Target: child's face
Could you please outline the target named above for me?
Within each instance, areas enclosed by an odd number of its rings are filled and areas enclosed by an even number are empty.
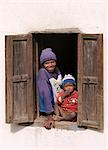
[[[44,64],[44,66],[48,71],[49,72],[53,72],[56,66],[56,61],[54,60],[49,60],[45,62],[44,62],[43,66]]]
[[[64,90],[67,91],[68,91],[72,92],[74,89],[74,85],[71,83],[66,83],[64,86]]]

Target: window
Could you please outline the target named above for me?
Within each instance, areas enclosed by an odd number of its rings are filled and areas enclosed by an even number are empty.
[[[32,122],[39,117],[38,99],[36,93],[36,85],[35,78],[39,68],[40,68],[39,63],[39,57],[42,49],[47,47],[51,47],[57,55],[58,61],[57,63],[63,75],[67,73],[71,73],[76,78],[77,82],[77,87],[79,95],[78,114],[77,122],[78,126],[90,127],[102,130],[103,128],[103,68],[103,45],[102,41],[103,39],[102,34],[90,34],[68,33],[32,33],[34,34],[20,35],[6,36],[5,40],[6,44],[6,123],[28,123]]]

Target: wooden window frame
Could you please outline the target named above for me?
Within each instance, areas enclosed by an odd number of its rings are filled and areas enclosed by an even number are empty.
[[[18,40],[24,39],[24,37],[30,36],[30,39],[28,39],[32,42],[31,43],[29,48],[32,50],[35,49],[35,57],[33,58],[35,63],[32,64],[34,72],[31,73],[38,72],[38,43],[33,44],[33,41],[31,41],[32,40],[34,40],[33,35],[38,33],[33,33],[33,34],[13,36],[6,36],[5,40],[6,46],[6,123],[12,123],[15,121],[12,121],[13,112],[12,107],[12,93],[11,95],[7,95],[9,94],[9,89],[11,87],[11,83],[9,88],[8,86],[8,81],[9,81],[8,77],[9,73],[8,69],[9,67],[8,60],[12,63],[10,59],[11,58],[12,60],[12,54],[9,55],[7,51],[9,48],[9,46],[11,50],[12,46],[10,43],[11,41],[12,43],[12,37],[14,40],[20,39]],[[74,124],[76,129],[76,125],[77,125],[80,127],[86,127],[86,126],[91,128],[91,127],[96,129],[99,130],[103,130],[103,102],[104,101],[100,100],[100,103],[102,106],[100,110],[101,113],[99,122],[99,126],[93,126],[89,124],[88,125],[86,121],[85,123],[83,122],[82,124],[81,113],[82,109],[80,106],[79,108],[80,113],[77,114],[81,117],[78,117],[78,119],[77,124],[76,123],[62,122],[56,122],[56,128],[68,129],[72,129],[72,127]],[[87,34],[89,35],[81,34],[77,32],[78,36],[78,64],[80,64],[83,66],[81,63],[83,62],[79,61],[82,59],[82,53],[83,49],[82,48],[83,40],[81,39],[86,38],[93,38],[97,39],[98,44],[98,48],[99,50],[103,50],[103,38],[101,33],[100,35],[96,34],[95,35]],[[99,81],[100,89],[100,99],[104,98],[103,97],[103,63],[102,64],[101,64],[98,66],[102,69],[99,69],[100,77]],[[80,91],[82,82],[82,78],[81,77],[82,71],[80,67],[78,67],[78,91]],[[42,125],[43,121],[46,118],[41,118],[39,117],[39,113],[37,113],[37,118],[34,123],[40,126]],[[65,33],[63,30],[63,32],[61,31],[57,32],[59,31],[54,32],[50,31],[49,33],[47,30],[46,34],[53,33]],[[102,61],[103,62],[103,56],[102,52],[104,51],[99,51],[100,55],[100,57]],[[82,96],[81,92],[79,95],[79,99],[81,99],[79,106],[81,105],[82,101],[81,94]],[[33,123],[34,116],[36,115],[32,115],[31,123],[32,121]],[[72,34],[74,32],[67,31],[66,33]],[[36,90],[36,88],[34,85],[34,90]],[[20,123],[18,122],[16,121],[16,123]],[[35,95],[34,98],[36,98]],[[39,110],[36,111],[39,112]],[[80,83],[80,87],[79,85]],[[11,100],[8,100],[9,99]],[[28,121],[29,123],[29,120]],[[23,121],[22,122],[23,124]]]

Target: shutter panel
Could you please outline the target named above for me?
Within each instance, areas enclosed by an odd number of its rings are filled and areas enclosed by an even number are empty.
[[[9,36],[6,36],[5,40],[6,44],[6,122],[9,123],[26,123],[33,122],[34,118],[34,103],[33,84],[33,61],[32,36],[31,34],[27,35]]]
[[[103,129],[103,48],[102,43],[103,38],[101,34],[86,35],[82,34],[84,35],[79,34],[78,41],[78,88],[79,96],[78,115],[78,126],[83,126],[95,128],[99,129]]]

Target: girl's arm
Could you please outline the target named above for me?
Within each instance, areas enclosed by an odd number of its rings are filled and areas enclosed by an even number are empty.
[[[51,98],[51,93],[50,89],[51,91],[50,87],[49,82],[45,69],[41,69],[39,72],[37,79],[37,83],[39,94],[39,95],[43,97],[46,110],[47,115],[48,114],[52,114],[52,113],[54,110],[52,106],[51,100],[52,96]]]

